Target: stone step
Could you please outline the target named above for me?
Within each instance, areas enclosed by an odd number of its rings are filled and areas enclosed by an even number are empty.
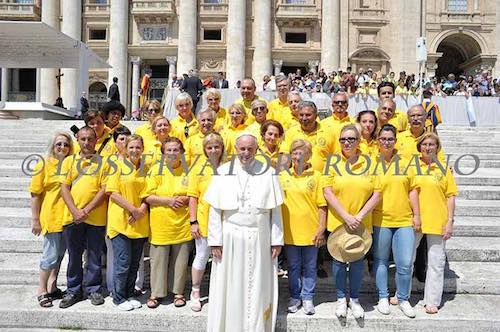
[[[488,262],[500,262],[500,237],[452,237],[446,244],[446,248],[447,256],[449,261],[465,261]]]
[[[465,200],[457,199],[456,202],[455,216],[480,216],[482,217],[493,216],[497,217],[500,216],[500,208],[498,202],[489,200]]]
[[[48,309],[41,309],[34,298],[36,287],[20,286],[0,286],[0,290],[4,296],[0,297],[0,314],[2,318],[0,326],[14,328],[30,327],[35,328],[95,329],[131,331],[141,330],[154,331],[165,331],[166,326],[169,331],[206,331],[206,317],[209,304],[205,305],[200,313],[194,313],[189,307],[175,308],[170,300],[153,311],[144,306],[131,312],[121,312],[114,307],[110,298],[106,298],[105,304],[97,307],[91,305],[89,301],[83,301],[65,310],[57,308],[59,300],[54,302],[55,306]],[[406,318],[398,308],[393,306],[389,317],[381,315],[375,308],[377,300],[373,295],[363,295],[359,298],[366,312],[363,322],[356,322],[350,313],[344,325],[348,329],[359,330],[359,323],[368,331],[382,331],[393,330],[404,331],[417,330],[421,331],[434,330],[471,330],[470,326],[474,326],[473,330],[495,331],[500,323],[500,297],[492,295],[445,295],[443,307],[437,315],[425,314],[422,303],[418,298],[412,299],[413,304],[418,301],[416,309],[417,316],[413,319]],[[313,316],[305,316],[301,310],[295,314],[286,314],[287,293],[280,292],[276,331],[329,331],[340,329],[342,324],[334,317],[335,305],[335,298],[333,294],[318,294],[315,298],[317,313]],[[148,294],[139,299],[144,303]]]
[[[460,186],[459,191],[459,196],[461,199],[480,200],[500,200],[500,186]]]

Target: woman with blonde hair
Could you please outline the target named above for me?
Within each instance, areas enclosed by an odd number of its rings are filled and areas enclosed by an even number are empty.
[[[144,148],[145,159],[148,164],[150,164],[161,159],[162,154],[161,150],[164,143],[170,136],[171,130],[172,130],[171,123],[167,118],[161,115],[153,119],[151,123],[151,129],[154,134],[154,140],[145,141]]]
[[[148,121],[142,125],[136,128],[135,134],[142,136],[144,141],[144,145],[147,146],[151,140],[153,143],[156,139],[152,126],[153,120],[161,114],[161,103],[157,100],[147,100],[143,106],[142,109]]]
[[[380,199],[380,187],[377,177],[371,175],[371,162],[362,155],[359,146],[361,136],[355,125],[346,125],[341,129],[339,140],[341,147],[341,160],[337,167],[324,180],[324,195],[328,205],[328,231],[333,233],[341,227],[353,232],[361,232],[365,230],[372,234],[372,210]],[[359,294],[363,276],[365,251],[360,256],[347,261],[334,257],[332,266],[336,287],[337,299],[336,316],[340,318],[347,318],[347,308],[351,308],[354,318],[364,318],[364,310],[359,302]],[[347,291],[346,281],[349,276],[349,304],[346,299]]]
[[[208,218],[210,205],[203,198],[210,182],[212,176],[214,172],[223,161],[224,157],[224,145],[223,138],[217,133],[210,133],[203,139],[203,151],[206,158],[204,162],[198,162],[195,168],[190,172],[188,190],[191,234],[195,240],[196,252],[192,265],[192,289],[190,298],[191,302],[191,309],[194,311],[201,311],[200,290],[201,283],[210,252],[207,241],[208,231]]]
[[[161,299],[166,297],[169,291],[174,294],[174,307],[183,307],[186,303],[184,292],[187,275],[187,268],[192,238],[189,221],[188,198],[187,194],[188,186],[188,179],[181,162],[181,156],[185,151],[182,143],[177,137],[169,137],[163,143],[162,152],[165,163],[156,164],[151,168],[145,191],[141,195],[144,200],[150,207],[150,230],[151,284],[151,294],[147,302],[148,308],[156,308],[160,305]]]
[[[420,159],[421,173],[415,177],[419,190],[419,201],[421,216],[421,231],[416,233],[413,260],[415,260],[416,250],[421,240],[425,235],[427,242],[427,268],[424,293],[424,303],[426,314],[436,314],[441,304],[444,281],[444,273],[446,261],[445,245],[447,240],[451,238],[453,231],[455,201],[458,191],[453,174],[449,168],[443,169],[435,163],[436,157],[441,148],[440,138],[435,133],[425,133],[418,141],[417,148],[421,155]]]
[[[66,157],[73,153],[73,140],[69,134],[62,132],[58,132],[53,137],[50,142],[46,159],[41,159],[35,167],[29,188],[31,195],[32,229],[32,233],[37,236],[41,234],[44,236],[42,257],[40,261],[39,284],[37,292],[37,299],[40,306],[45,308],[53,306],[53,300],[62,298],[63,294],[61,290],[57,288],[57,281],[60,265],[66,249],[65,243],[63,239],[63,219],[65,204],[60,193],[60,177],[64,178],[64,175],[58,175],[59,166]]]
[[[126,159],[117,162],[117,171],[108,177],[106,188],[106,193],[110,196],[108,210],[107,235],[111,241],[113,250],[113,303],[121,310],[127,311],[142,307],[141,303],[134,297],[136,280],[144,245],[149,235],[149,212],[148,205],[142,201],[141,196],[146,186],[147,167],[142,164],[142,155],[144,148],[143,138],[137,134],[127,137],[126,144]]]
[[[321,183],[321,173],[313,169],[309,161],[312,155],[312,144],[305,140],[297,139],[292,142],[290,148],[292,167],[288,172],[284,171],[280,173],[280,181],[285,197],[282,209],[285,249],[288,265],[288,280],[290,297],[288,305],[288,313],[295,313],[302,304],[305,315],[313,315],[315,311],[313,300],[316,282],[318,248],[325,243],[324,233],[326,228],[326,202],[324,198]]]
[[[175,99],[175,105],[178,115],[171,121],[172,131],[172,135],[178,138],[183,143],[190,137],[196,134],[199,130],[199,124],[193,112],[193,101],[191,97],[188,93],[182,92]]]
[[[228,112],[230,117],[230,123],[221,133],[225,140],[226,144],[226,150],[228,155],[235,154],[235,145],[237,136],[246,130],[247,127],[246,122],[248,115],[243,105],[234,103],[228,108]]]
[[[218,89],[213,88],[209,88],[206,92],[206,96],[208,107],[213,110],[216,114],[214,129],[215,131],[219,132],[225,128],[230,122],[227,110],[220,106],[221,98],[221,94]]]

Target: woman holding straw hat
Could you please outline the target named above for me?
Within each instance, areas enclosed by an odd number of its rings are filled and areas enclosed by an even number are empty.
[[[338,165],[325,180],[324,187],[324,195],[328,204],[328,218],[327,229],[332,233],[328,241],[328,249],[334,259],[332,268],[336,286],[337,299],[336,316],[341,319],[347,317],[347,307],[351,308],[355,318],[364,318],[364,311],[359,302],[359,292],[362,280],[364,267],[364,257],[371,245],[371,239],[372,225],[371,212],[380,199],[380,187],[377,177],[371,175],[371,162],[362,155],[359,148],[360,134],[355,125],[346,125],[341,129],[339,141],[341,145],[342,158]],[[350,300],[347,304],[346,293],[347,266],[349,266]]]

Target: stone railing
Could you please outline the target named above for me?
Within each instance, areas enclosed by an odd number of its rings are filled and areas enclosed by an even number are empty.
[[[216,16],[223,17],[227,16],[228,10],[228,1],[230,0],[209,0],[207,1],[201,1],[200,4],[199,15],[202,16],[207,16],[212,17]]]
[[[34,92],[9,92],[8,95],[8,101],[13,102],[34,102],[36,99],[36,93]]]
[[[109,1],[91,0],[86,0],[84,4],[84,15],[93,16],[109,16],[110,12],[110,6]]]
[[[134,17],[136,21],[142,22],[167,21],[175,17],[175,5],[174,0],[132,0],[131,5],[131,13]]]
[[[280,0],[277,5],[276,14],[276,20],[282,22],[290,20],[296,20],[315,21],[319,19],[319,12],[317,9],[317,0]]]
[[[33,0],[29,0],[17,3],[13,3],[9,1],[5,0],[0,0],[0,20],[22,20],[39,21],[41,17],[41,12],[39,2]]]

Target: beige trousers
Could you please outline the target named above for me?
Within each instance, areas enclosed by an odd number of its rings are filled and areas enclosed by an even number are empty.
[[[151,244],[150,250],[151,268],[151,273],[150,277],[151,281],[151,297],[156,298],[162,298],[167,296],[169,291],[175,294],[184,294],[184,291],[188,272],[187,268],[189,256],[191,248],[191,241],[173,245],[155,245]]]
[[[446,241],[443,240],[442,235],[425,234],[427,241],[427,268],[424,292],[424,305],[431,305],[439,307],[441,304],[444,285],[444,273],[446,261],[445,246]],[[424,234],[420,233],[415,233],[415,248],[413,262],[415,261],[416,251]]]

